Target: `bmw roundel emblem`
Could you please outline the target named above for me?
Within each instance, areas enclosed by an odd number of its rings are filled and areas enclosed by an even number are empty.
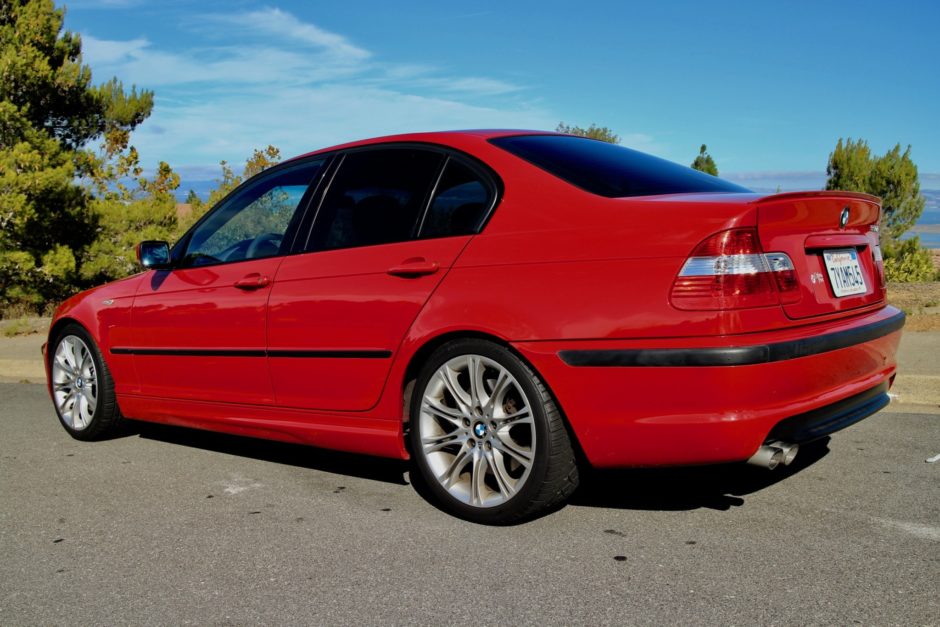
[[[843,230],[845,229],[849,219],[850,211],[849,207],[844,207],[841,213],[839,228]]]

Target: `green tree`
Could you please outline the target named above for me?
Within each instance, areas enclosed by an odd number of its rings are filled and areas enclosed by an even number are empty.
[[[236,174],[230,165],[225,161],[220,162],[222,178],[217,181],[217,185],[209,194],[207,199],[204,203],[193,193],[187,198],[187,202],[192,205],[192,212],[180,222],[178,236],[182,234],[205,213],[223,199],[240,184],[249,178],[280,162],[281,158],[280,150],[274,146],[270,145],[263,149],[255,149],[252,154],[246,161],[241,174]]]
[[[873,156],[867,141],[840,138],[828,161],[826,189],[864,192],[881,197],[883,210],[880,233],[886,276],[889,281],[921,281],[934,279],[936,275],[931,262],[929,250],[921,248],[918,236],[901,242],[901,237],[919,220],[925,205],[925,199],[920,193],[918,170],[911,158],[911,146],[902,152],[899,144],[881,156]]]
[[[718,169],[711,155],[707,151],[707,146],[702,144],[698,155],[694,160],[691,165],[692,168],[717,177],[718,175]]]
[[[915,224],[923,212],[925,200],[921,194],[917,166],[912,162],[910,145],[902,154],[900,143],[880,157],[872,155],[866,140],[855,141],[850,138],[844,141],[840,138],[828,161],[826,189],[865,192],[882,198],[883,213],[881,225],[882,246],[890,247]]]
[[[593,123],[588,127],[584,128],[577,126],[571,126],[564,123],[560,122],[556,128],[556,132],[590,138],[599,140],[614,144],[619,144],[621,139],[619,135],[615,134],[610,128],[598,126]]]
[[[126,136],[150,114],[153,104],[152,92],[125,91],[120,82],[113,80],[93,86],[90,68],[82,64],[80,36],[63,30],[64,10],[55,8],[52,0],[0,0],[0,228],[0,306],[39,309],[49,300],[62,298],[80,279],[85,251],[94,240],[99,218],[92,206],[91,190],[77,183],[76,177],[94,176],[99,163],[83,148],[95,139],[104,138],[105,145],[126,146]]]
[[[136,244],[144,240],[173,240],[179,229],[174,192],[179,186],[179,176],[164,162],[160,162],[153,177],[148,179],[140,174],[141,169],[137,161],[129,161],[131,170],[138,173],[129,182],[117,181],[108,192],[100,195],[91,201],[91,207],[97,218],[98,235],[88,248],[80,270],[80,277],[87,283],[96,284],[124,277],[137,270],[136,253]]]

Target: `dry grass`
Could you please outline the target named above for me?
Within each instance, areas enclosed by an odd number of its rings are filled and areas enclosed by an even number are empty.
[[[21,317],[13,319],[8,319],[0,320],[0,332],[5,337],[12,337],[28,335],[47,332],[49,328],[50,322],[50,318],[34,317]]]
[[[904,331],[940,331],[940,282],[908,283],[891,283],[888,287],[888,302],[909,314]],[[940,258],[935,253],[935,261]]]

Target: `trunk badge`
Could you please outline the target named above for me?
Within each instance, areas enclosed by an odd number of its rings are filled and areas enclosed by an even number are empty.
[[[840,224],[839,229],[844,230],[845,229],[849,219],[850,211],[849,207],[845,207],[842,211],[840,218]]]

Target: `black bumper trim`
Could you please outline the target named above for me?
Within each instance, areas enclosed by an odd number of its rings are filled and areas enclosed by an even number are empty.
[[[888,385],[887,381],[876,387],[824,407],[784,419],[775,425],[768,436],[767,441],[779,440],[791,443],[801,444],[815,440],[841,430],[866,418],[879,411],[889,404]]]
[[[901,329],[905,322],[905,313],[899,312],[890,318],[853,329],[802,339],[776,343],[729,347],[699,348],[565,350],[558,352],[559,356],[567,365],[579,367],[621,367],[734,366],[759,364],[799,358],[849,347],[879,338]]]

